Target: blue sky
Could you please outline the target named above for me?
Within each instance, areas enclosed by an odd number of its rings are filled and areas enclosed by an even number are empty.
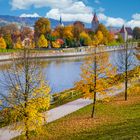
[[[27,17],[25,16],[30,16],[34,17],[41,16],[47,17],[55,19],[59,19],[60,15],[61,15],[64,21],[71,21],[80,20],[85,22],[90,23],[92,18],[92,13],[96,11],[101,22],[105,23],[108,26],[121,26],[125,24],[132,27],[136,26],[140,26],[140,0],[0,0],[0,14],[5,15],[11,15],[22,16]]]

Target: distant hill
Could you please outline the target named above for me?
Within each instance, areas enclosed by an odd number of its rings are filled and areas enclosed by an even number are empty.
[[[6,15],[0,15],[0,26],[3,26],[11,23],[15,23],[20,26],[25,25],[23,26],[28,26],[33,27],[35,22],[39,19],[35,17],[36,18],[30,17],[21,17]],[[50,19],[49,19],[51,22],[51,27],[54,28],[59,24],[59,21],[58,20]],[[74,23],[72,22],[63,22],[64,25],[68,25]],[[85,22],[85,26],[89,28],[90,26],[90,24],[86,24]]]

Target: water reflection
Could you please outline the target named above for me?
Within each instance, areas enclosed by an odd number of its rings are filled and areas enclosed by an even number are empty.
[[[52,89],[52,93],[58,92],[62,91],[66,89],[72,88],[75,82],[79,80],[80,80],[80,76],[81,70],[80,68],[84,61],[85,61],[85,57],[83,56],[79,56],[81,57],[68,57],[62,58],[44,59],[40,60],[39,64],[38,64],[42,69],[42,70],[46,72],[46,78],[48,81],[48,82]],[[119,74],[120,70],[118,66],[120,62],[120,54],[122,55],[126,52],[122,51],[117,51],[113,52],[110,52],[109,55],[109,59],[110,61],[113,65],[118,67],[118,72]],[[0,62],[0,77],[2,77],[2,71],[10,68],[11,66],[11,62],[9,61],[5,62]],[[139,63],[135,56],[133,52],[135,51],[131,50],[131,55],[129,59],[129,61],[133,61],[133,63],[139,65]],[[135,67],[137,65],[133,65],[128,69],[131,69]]]

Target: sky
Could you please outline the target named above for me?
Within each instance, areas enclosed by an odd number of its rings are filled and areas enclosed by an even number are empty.
[[[127,26],[133,27],[138,26],[140,26],[140,0],[0,0],[0,14],[3,15],[11,15],[25,17],[46,17],[55,19],[60,20],[60,14],[64,22],[65,21],[74,21],[79,20],[90,24],[93,16],[93,13],[96,12],[98,16],[99,20],[107,26],[111,26],[120,27],[125,24]]]

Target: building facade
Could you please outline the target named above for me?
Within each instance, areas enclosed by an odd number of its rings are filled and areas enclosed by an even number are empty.
[[[120,31],[119,33],[120,33],[125,42],[130,39],[133,39],[133,30],[129,27],[125,27],[124,24]]]

